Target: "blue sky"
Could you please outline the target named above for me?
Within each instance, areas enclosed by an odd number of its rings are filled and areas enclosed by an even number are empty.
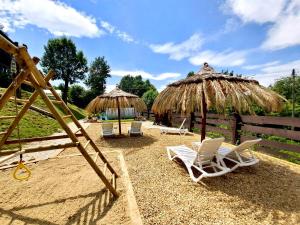
[[[30,55],[41,57],[43,53],[43,48],[48,39],[65,35],[71,38],[76,44],[79,49],[83,51],[90,63],[96,56],[105,56],[111,68],[112,78],[108,79],[108,90],[115,86],[124,75],[130,74],[135,75],[141,74],[145,79],[149,79],[160,91],[169,83],[185,77],[189,71],[198,71],[204,62],[207,62],[217,70],[227,69],[256,79],[262,84],[267,86],[282,76],[290,74],[294,67],[299,74],[300,68],[300,0],[214,0],[209,1],[199,0],[184,0],[180,1],[168,0],[161,1],[151,0],[63,0],[58,1],[44,0],[18,0],[12,1],[0,0],[0,24],[13,40],[28,44]]]

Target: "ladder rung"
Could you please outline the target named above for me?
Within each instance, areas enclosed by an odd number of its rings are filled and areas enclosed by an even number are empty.
[[[95,164],[98,158],[99,154],[100,153],[96,153],[96,155],[94,159]]]
[[[30,81],[24,80],[23,83],[30,86],[34,87],[32,83]]]
[[[6,131],[4,132],[0,132],[0,135],[4,135],[8,132]]]
[[[67,116],[63,116],[63,119],[71,118],[73,116],[71,115],[65,115]]]
[[[27,103],[30,101],[27,99],[21,99],[17,98],[16,101],[19,103]],[[15,100],[13,96],[12,98],[11,96],[10,101],[14,101]]]
[[[88,140],[84,146],[84,148],[85,150],[90,143],[90,140]]]
[[[63,102],[64,101],[52,100],[51,99],[52,103],[57,104],[62,104]]]
[[[114,172],[112,175],[112,185],[115,190],[116,188],[116,180]]]
[[[104,164],[103,172],[104,176],[105,176],[107,168],[107,163]]]
[[[15,116],[0,116],[0,120],[3,119],[13,119],[17,117]]]
[[[73,133],[76,134],[80,131],[81,131],[81,128],[80,128]]]

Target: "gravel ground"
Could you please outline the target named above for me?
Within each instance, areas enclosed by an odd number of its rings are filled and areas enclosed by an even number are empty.
[[[118,190],[121,195],[116,201],[110,200],[108,194],[107,190],[102,182],[85,160],[80,156],[67,158],[54,159],[28,165],[32,172],[32,176],[28,181],[18,182],[12,178],[12,170],[0,171],[0,224],[40,224],[42,225],[47,224],[51,225],[62,224],[130,224],[130,220],[127,210],[127,201],[122,182],[122,178],[117,179]],[[94,140],[99,137],[100,131],[97,125],[92,124],[87,130]],[[120,175],[120,167],[115,154],[106,154],[109,160]],[[80,153],[77,149],[72,148],[64,151],[62,155]],[[100,159],[98,161],[100,166]]]
[[[203,179],[201,183],[194,183],[189,177],[183,166],[175,162],[170,161],[167,157],[165,146],[185,144],[191,147],[191,142],[201,138],[197,135],[180,136],[172,135],[160,135],[158,129],[144,129],[144,137],[127,140],[123,139],[116,143],[110,141],[105,144],[122,148],[123,150],[139,208],[144,224],[263,224],[300,224],[300,167],[284,161],[262,154],[256,153],[261,160],[258,165],[246,168],[240,168],[233,172],[221,177]]]
[[[300,224],[300,167],[296,165],[265,155],[257,153],[261,161],[257,166],[246,168],[239,168],[234,172],[221,177],[204,179],[201,183],[193,183],[183,166],[168,159],[164,146],[184,144],[190,146],[191,142],[199,139],[198,135],[179,136],[175,135],[160,135],[158,129],[143,129],[144,137],[130,137],[104,139],[99,138],[100,124],[94,123],[87,130],[105,153],[110,161],[120,174],[119,164],[116,155],[108,152],[119,150],[123,151],[133,186],[137,202],[144,224],[269,224]],[[130,224],[124,188],[122,184],[122,174],[118,181],[118,191],[122,194],[117,200],[109,202],[104,200],[106,195],[104,185],[81,156],[49,160],[30,165],[33,173],[31,178],[26,182],[17,182],[11,177],[12,170],[0,171],[0,224],[126,224]],[[77,149],[67,149],[60,155],[78,153]],[[127,133],[127,125],[123,124],[122,132]]]

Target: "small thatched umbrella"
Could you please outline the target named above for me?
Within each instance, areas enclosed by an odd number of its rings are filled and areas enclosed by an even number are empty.
[[[204,63],[204,67],[197,73],[193,76],[178,81],[168,85],[159,95],[154,102],[152,109],[155,113],[161,114],[165,113],[169,110],[174,110],[186,114],[198,111],[202,113],[201,130],[201,142],[205,137],[206,117],[207,109],[214,108],[219,112],[224,112],[229,107],[233,107],[238,113],[247,112],[254,113],[253,108],[255,104],[262,107],[267,111],[279,111],[282,107],[283,101],[286,99],[269,89],[258,84],[258,81],[239,77],[230,76],[220,73],[215,72],[213,68],[206,63]]]
[[[118,88],[115,88],[115,89],[108,93],[98,96],[90,102],[86,108],[86,110],[90,113],[97,113],[104,110],[108,108],[117,108],[118,110],[119,133],[120,135],[121,133],[121,129],[120,112],[120,108],[123,108],[134,107],[136,111],[142,112],[143,111],[147,109],[147,108],[143,100],[136,95],[129,93],[125,92]]]

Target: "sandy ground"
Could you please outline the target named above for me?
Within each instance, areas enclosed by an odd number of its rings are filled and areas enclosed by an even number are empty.
[[[104,185],[82,156],[49,160],[29,165],[32,172],[32,177],[27,181],[20,182],[12,179],[12,170],[0,171],[0,225],[11,224],[92,224],[130,224],[130,220],[127,210],[127,202],[123,187],[122,178],[117,179],[118,190],[121,195],[116,201],[110,200]],[[118,161],[115,154],[109,153],[107,157],[119,174],[121,173]],[[92,124],[87,130],[94,140],[100,136],[100,130]],[[78,149],[68,149],[63,152],[63,155],[78,153]]]
[[[257,166],[246,168],[239,168],[234,172],[221,177],[203,179],[202,183],[196,183],[191,180],[183,166],[169,160],[166,153],[165,146],[185,144],[191,147],[191,142],[201,138],[197,135],[182,136],[170,135],[160,135],[158,129],[150,129],[145,131],[146,135],[137,141],[125,142],[118,142],[118,145],[122,146],[139,208],[144,224],[260,224],[300,224],[300,167],[296,165],[261,154],[257,153],[261,161]]]
[[[0,224],[131,224],[128,209],[122,175],[118,159],[114,153],[121,150],[124,154],[130,177],[141,216],[144,224],[279,224],[300,224],[300,168],[296,165],[261,154],[257,154],[261,161],[257,166],[238,169],[234,172],[221,177],[203,179],[202,183],[194,183],[189,177],[183,166],[168,159],[166,153],[165,146],[184,144],[190,146],[191,142],[199,139],[198,135],[179,136],[175,135],[165,135],[161,136],[158,129],[143,129],[144,137],[129,137],[105,139],[99,139],[100,124],[93,124],[87,130],[105,153],[113,165],[121,176],[118,180],[118,190],[122,195],[115,201],[105,202],[106,193],[102,183],[82,157],[63,158],[44,161],[30,166],[33,173],[32,178],[26,182],[20,182],[13,180],[10,170],[0,172]],[[75,148],[62,152],[62,155],[77,153]],[[127,132],[127,125],[122,125],[123,134]]]

